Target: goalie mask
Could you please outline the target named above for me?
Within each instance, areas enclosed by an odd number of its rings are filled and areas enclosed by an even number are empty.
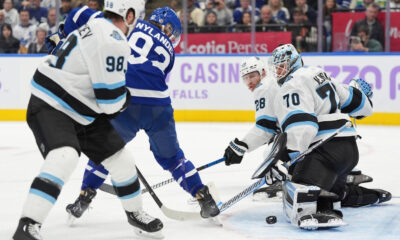
[[[240,76],[242,80],[247,86],[250,90],[250,91],[254,91],[254,90],[259,84],[262,78],[265,77],[266,70],[264,64],[260,58],[258,57],[249,57],[242,61],[240,65]]]
[[[150,15],[149,17],[149,21],[152,21],[156,23],[161,26],[161,31],[165,33],[170,39],[174,47],[174,48],[179,44],[181,36],[182,30],[181,24],[180,20],[174,10],[168,7],[164,7],[162,8],[158,8],[153,11]]]
[[[271,68],[271,72],[279,83],[283,83],[288,75],[293,72],[302,67],[303,63],[302,59],[300,55],[292,44],[286,44],[276,48],[272,53],[269,59],[269,64]]]

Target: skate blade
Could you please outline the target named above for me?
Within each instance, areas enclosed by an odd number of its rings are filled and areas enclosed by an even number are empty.
[[[163,239],[164,237],[163,233],[162,235],[162,230],[160,230],[156,232],[148,232],[144,231],[141,229],[134,227],[134,231],[137,236],[143,239]]]
[[[73,226],[75,221],[77,218],[72,215],[73,214],[68,214],[67,222],[67,226],[71,227]]]
[[[221,221],[219,216],[215,216],[217,217],[208,218],[207,220],[214,225],[221,227],[223,227],[223,225],[222,221]]]
[[[339,219],[332,219],[330,220],[326,223],[319,223],[317,219],[306,219],[308,220],[301,221],[299,225],[299,226],[301,229],[310,230],[325,229],[330,228],[335,228],[347,225],[343,220]]]

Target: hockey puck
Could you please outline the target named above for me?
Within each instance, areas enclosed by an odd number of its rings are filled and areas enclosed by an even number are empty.
[[[269,224],[274,224],[278,221],[277,220],[276,216],[269,216],[266,218],[266,222]]]

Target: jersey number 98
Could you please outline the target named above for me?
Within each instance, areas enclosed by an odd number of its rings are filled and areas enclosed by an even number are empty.
[[[108,72],[121,71],[123,70],[124,66],[124,57],[121,56],[116,59],[114,56],[110,56],[106,58],[106,62],[107,66],[106,69]]]

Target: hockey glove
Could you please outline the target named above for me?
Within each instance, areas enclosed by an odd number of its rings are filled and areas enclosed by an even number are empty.
[[[46,37],[44,41],[46,46],[48,50],[48,53],[51,54],[55,55],[58,49],[63,43],[63,41],[65,37],[65,35],[63,31],[64,27],[64,24],[60,24],[60,25],[56,33],[54,33]]]
[[[273,185],[275,182],[280,181],[285,181],[288,175],[288,173],[285,167],[283,167],[282,162],[283,161],[278,161],[276,165],[271,168],[266,174],[265,176],[266,184],[269,185]]]
[[[244,154],[248,149],[248,145],[244,142],[241,141],[236,138],[234,140],[230,142],[228,147],[226,148],[224,156],[225,160],[225,164],[228,166],[232,164],[240,164],[242,160]]]
[[[369,98],[372,98],[373,94],[372,88],[371,88],[370,84],[363,80],[364,79],[358,78],[360,79],[353,79],[351,80],[349,85],[360,90],[361,91]]]

